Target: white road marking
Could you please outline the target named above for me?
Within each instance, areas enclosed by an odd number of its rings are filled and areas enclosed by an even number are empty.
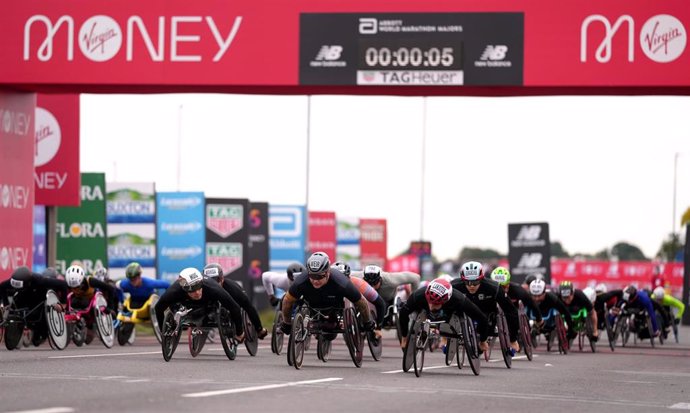
[[[158,354],[162,354],[160,350],[159,351],[145,352],[118,353],[112,353],[90,354],[79,355],[59,356],[53,356],[47,358],[51,359],[55,359],[78,358],[101,357],[123,356],[136,355]]]
[[[675,404],[667,407],[670,409],[679,409],[690,410],[690,403],[677,403]]]
[[[132,380],[127,380],[124,382],[130,383],[147,382],[151,381],[148,379],[134,379]]]
[[[527,359],[527,357],[523,355],[521,356],[515,356],[511,358],[514,360]],[[495,362],[501,362],[505,361],[501,358],[502,359],[491,359],[488,361],[492,363]]]
[[[309,380],[268,385],[256,386],[222,390],[183,394],[182,397],[194,398],[215,396],[220,395],[231,394],[255,391],[271,389],[301,385],[336,381],[343,380],[343,378],[326,378],[324,379]]]
[[[658,382],[646,381],[637,381],[631,380],[627,381],[619,380],[614,380],[614,382],[623,383],[642,384],[654,384]]]
[[[607,372],[617,373],[621,374],[644,375],[660,376],[677,377],[690,377],[690,373],[676,372],[665,372],[643,371],[637,371],[615,370],[607,370]]]
[[[76,411],[72,408],[66,407],[54,407],[50,408],[30,410],[17,411],[7,412],[8,413],[70,413]]]
[[[444,368],[452,367],[456,367],[457,365],[458,364],[453,364],[449,366],[443,365],[425,367],[424,366],[423,370],[430,370]],[[401,373],[404,371],[402,370],[392,370],[394,371],[390,371],[380,372],[383,374],[390,374]],[[411,367],[409,371],[413,371],[413,367]]]

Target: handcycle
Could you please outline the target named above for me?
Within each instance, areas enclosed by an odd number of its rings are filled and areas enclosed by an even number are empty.
[[[302,368],[304,355],[309,336],[314,335],[317,340],[317,356],[322,362],[327,362],[331,351],[332,341],[338,333],[342,333],[351,358],[356,367],[361,367],[363,355],[363,337],[360,332],[358,319],[354,308],[350,303],[342,308],[331,307],[323,308],[313,308],[304,299],[296,305],[293,317],[291,331],[288,342],[288,352],[287,357],[288,365],[293,366],[297,369]]]
[[[532,341],[532,336],[530,331],[531,327],[530,326],[529,319],[526,308],[521,300],[519,300],[518,305],[519,331],[518,337],[519,343],[529,361],[532,361],[533,357],[533,349],[534,345]]]
[[[189,347],[190,353],[194,358],[200,353],[204,346],[209,330],[218,327],[221,343],[225,353],[229,360],[235,360],[237,352],[238,342],[235,337],[235,330],[228,310],[218,304],[206,307],[186,308],[182,305],[178,305],[166,310],[162,327],[162,349],[163,357],[166,362],[170,361],[177,347],[184,328],[188,328]]]
[[[84,343],[89,344],[93,337],[93,335],[88,334],[88,329],[93,327],[94,323],[100,339],[106,348],[112,348],[114,341],[114,328],[111,314],[106,301],[101,292],[97,291],[90,300],[86,308],[75,308],[73,304],[74,298],[73,293],[68,294],[66,309],[64,317],[67,325],[69,336],[77,347],[81,347]]]
[[[48,289],[45,300],[32,307],[18,307],[12,298],[10,300],[10,305],[4,309],[5,314],[4,319],[0,322],[0,326],[4,331],[4,335],[5,345],[8,350],[14,350],[18,347],[24,335],[25,329],[32,331],[36,329],[43,328],[42,323],[46,324],[48,340],[50,347],[54,349],[60,350],[64,349],[67,345],[69,338],[64,314],[58,298],[54,291]]]
[[[155,305],[160,297],[156,294],[152,294],[141,307],[136,308],[132,308],[131,301],[131,297],[126,298],[114,322],[114,327],[117,333],[117,340],[119,345],[133,344],[136,336],[136,332],[135,325],[145,322],[151,321],[154,334],[160,344],[162,341],[161,334],[155,314]]]
[[[466,355],[474,375],[480,375],[481,362],[479,351],[478,339],[473,321],[465,315],[461,317],[453,314],[449,321],[441,320],[435,320],[429,317],[426,310],[420,310],[409,330],[407,344],[403,352],[403,371],[408,372],[410,368],[414,367],[415,376],[420,377],[423,370],[425,352],[428,347],[428,342],[432,328],[438,328],[439,334],[447,339],[445,362],[448,366],[452,364],[453,358],[457,359],[457,368],[462,369]]]
[[[581,353],[583,350],[585,342],[585,338],[588,340],[592,353],[596,353],[596,341],[593,340],[593,334],[594,330],[592,321],[586,308],[582,308],[575,314],[571,315],[573,323],[572,328],[573,332],[577,333],[578,347]],[[572,341],[569,343],[572,348]]]
[[[530,311],[530,323],[532,327],[531,332],[532,342],[537,344],[539,335],[543,333],[546,338],[546,342],[547,352],[550,352],[556,339],[558,340],[558,348],[559,354],[567,354],[569,349],[567,336],[567,332],[563,318],[557,310],[551,308],[546,315],[541,314],[544,323],[541,328],[537,325],[535,316]]]
[[[514,353],[510,345],[510,343],[508,327],[505,315],[502,309],[497,304],[497,312],[493,313],[489,315],[489,325],[493,327],[493,332],[489,336],[488,341],[489,351],[484,352],[485,360],[489,362],[493,347],[497,338],[499,342],[500,347],[504,362],[507,368],[511,368],[512,364],[512,358]]]

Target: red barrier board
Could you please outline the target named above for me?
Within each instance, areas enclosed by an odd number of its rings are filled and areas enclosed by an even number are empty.
[[[309,247],[310,253],[321,251],[326,253],[334,262],[336,257],[336,216],[335,212],[308,211],[308,221]]]
[[[360,221],[360,238],[361,258],[362,266],[371,265],[377,265],[382,268],[386,268],[387,250],[387,221],[384,219],[362,219]]]

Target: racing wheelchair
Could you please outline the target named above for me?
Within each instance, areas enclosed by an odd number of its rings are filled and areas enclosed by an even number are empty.
[[[48,289],[45,300],[41,302],[32,308],[24,307],[18,307],[10,296],[10,305],[4,309],[5,317],[0,323],[0,327],[4,330],[4,335],[5,345],[8,350],[14,350],[18,347],[24,335],[25,328],[32,331],[38,330],[47,329],[47,336],[49,344],[51,348],[61,350],[67,346],[69,337],[65,320],[65,316],[63,312],[58,298],[54,291]],[[37,345],[41,343],[33,342]]]
[[[592,353],[596,353],[596,343],[593,339],[593,334],[594,330],[592,321],[586,308],[582,308],[577,313],[572,315],[573,324],[572,328],[575,333],[577,333],[578,347],[581,353],[585,345],[585,338],[589,343]],[[572,347],[572,340],[569,346]]]
[[[627,345],[630,337],[632,334],[634,343],[636,346],[638,338],[640,341],[645,338],[649,338],[652,349],[655,347],[655,339],[650,314],[645,310],[633,307],[628,307],[624,301],[619,307],[619,313],[612,324],[607,318],[608,323],[613,325],[613,340],[612,350],[618,337],[620,337],[622,348]]]
[[[84,343],[89,344],[94,337],[87,331],[95,326],[101,341],[108,348],[112,348],[114,341],[114,327],[112,317],[108,308],[107,302],[100,291],[97,291],[90,300],[86,308],[75,308],[73,303],[74,299],[73,293],[68,294],[66,310],[64,315],[64,319],[67,325],[68,335],[77,347],[81,347]]]
[[[459,317],[453,314],[448,322],[444,320],[435,320],[423,309],[417,315],[409,331],[407,344],[404,350],[402,367],[404,372],[408,372],[414,366],[414,372],[417,377],[421,376],[423,369],[425,354],[432,329],[437,328],[441,337],[447,338],[447,344],[445,358],[446,365],[450,366],[455,358],[457,358],[457,366],[461,370],[466,357],[474,375],[479,375],[481,366],[478,338],[473,321],[465,315]]]
[[[559,354],[567,354],[569,349],[567,336],[567,332],[563,318],[558,311],[552,308],[548,312],[547,314],[542,316],[544,323],[541,328],[537,325],[535,316],[530,311],[531,336],[532,342],[536,348],[539,336],[543,333],[546,338],[546,342],[547,352],[551,352],[553,346],[556,340],[558,341],[558,348]]]
[[[361,367],[363,355],[363,337],[360,331],[358,318],[354,307],[349,303],[342,308],[331,307],[325,308],[313,308],[306,301],[302,300],[296,306],[293,317],[291,333],[288,342],[287,360],[289,365],[301,369],[307,342],[310,336],[315,335],[317,342],[317,357],[324,362],[328,361],[332,345],[332,341],[338,334],[342,333],[351,358],[356,367]]]
[[[532,361],[533,357],[533,349],[534,345],[532,341],[531,329],[530,325],[529,318],[527,311],[522,301],[518,301],[518,306],[519,330],[518,339],[519,343],[529,361]]]
[[[114,327],[116,332],[118,344],[122,346],[128,344],[133,344],[136,336],[136,332],[135,325],[145,322],[150,321],[152,325],[155,337],[160,344],[162,341],[161,334],[155,314],[155,305],[160,297],[156,294],[152,294],[140,308],[132,308],[131,303],[131,297],[126,298],[114,322]]]
[[[512,358],[514,354],[510,346],[510,340],[507,322],[503,311],[497,304],[497,312],[493,313],[489,315],[489,325],[494,327],[488,339],[489,350],[484,353],[485,361],[489,362],[493,347],[497,339],[498,339],[504,362],[507,368],[512,368]]]

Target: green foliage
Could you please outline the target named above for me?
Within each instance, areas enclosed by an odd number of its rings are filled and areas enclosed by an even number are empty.
[[[665,259],[670,262],[674,261],[679,252],[683,250],[684,246],[683,242],[681,242],[679,234],[671,233],[662,243],[657,253],[657,257]]]
[[[648,260],[637,246],[624,242],[619,242],[614,245],[611,249],[611,256],[617,256],[620,261],[644,261]]]
[[[551,255],[552,257],[561,258],[566,258],[570,257],[570,256],[566,250],[564,249],[559,241],[556,241],[551,243],[550,247],[551,251]]]
[[[497,259],[505,257],[495,250],[491,249],[485,249],[474,247],[463,247],[459,255],[459,262],[464,262],[470,260]]]

